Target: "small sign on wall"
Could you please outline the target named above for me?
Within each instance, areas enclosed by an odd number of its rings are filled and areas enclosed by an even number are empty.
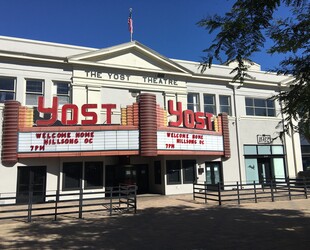
[[[260,144],[268,144],[272,143],[272,140],[271,135],[267,135],[263,134],[264,135],[257,135],[257,143]]]

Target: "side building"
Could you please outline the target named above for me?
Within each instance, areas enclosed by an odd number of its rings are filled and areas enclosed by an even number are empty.
[[[237,183],[262,183],[275,178],[295,177],[302,168],[300,141],[298,133],[280,139],[278,135],[282,130],[283,117],[280,104],[270,98],[289,86],[291,78],[261,71],[260,66],[254,63],[249,64],[252,79],[240,84],[232,82],[231,71],[235,65],[214,65],[202,73],[197,62],[170,59],[135,41],[104,49],[97,49],[1,36],[0,41],[0,87],[1,137],[0,196],[16,194],[16,202],[26,201],[30,190],[34,190],[37,200],[46,200],[45,195],[50,191],[58,190],[63,193],[82,188],[95,191],[121,184],[137,184],[139,193],[179,194],[192,192],[192,183],[196,181],[214,185],[220,182],[226,184]]]

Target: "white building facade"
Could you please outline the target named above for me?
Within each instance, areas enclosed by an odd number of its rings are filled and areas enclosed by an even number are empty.
[[[192,183],[196,181],[214,185],[218,183],[260,183],[277,178],[294,177],[302,168],[299,134],[287,135],[281,139],[276,135],[283,130],[282,123],[283,117],[279,103],[270,98],[287,87],[291,78],[261,71],[259,65],[251,64],[249,73],[254,77],[242,84],[232,83],[231,66],[215,65],[201,73],[197,62],[168,59],[136,41],[104,49],[88,48],[0,36],[0,109],[2,120],[1,135],[0,192],[2,196],[9,193],[17,196],[16,202],[24,202],[30,189],[37,192],[38,199],[45,200],[45,195],[50,191],[58,190],[63,193],[78,189],[99,190],[122,183],[138,185],[138,193],[180,194],[192,192]]]

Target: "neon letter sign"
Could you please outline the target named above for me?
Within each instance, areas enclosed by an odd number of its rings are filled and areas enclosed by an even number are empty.
[[[186,110],[182,111],[182,104],[181,102],[177,102],[176,109],[175,111],[173,105],[173,100],[169,100],[168,103],[168,110],[169,114],[174,115],[176,115],[177,118],[175,122],[170,120],[169,125],[169,126],[178,127],[183,124],[184,127],[189,128],[203,129],[212,130],[212,122],[211,118],[213,117],[213,114],[209,113],[199,112],[194,112],[191,110]]]
[[[53,125],[57,121],[58,115],[58,97],[53,97],[52,107],[44,107],[44,97],[40,96],[38,99],[38,112],[46,114],[50,114],[50,120],[37,120],[36,123],[39,126],[46,126]],[[79,109],[77,105],[73,104],[64,104],[61,109],[61,123],[64,125],[77,125],[78,121],[79,113]],[[86,118],[91,118],[89,119],[82,119],[81,122],[82,125],[95,125],[98,120],[97,113],[93,111],[88,111],[91,109],[96,109],[98,104],[83,104],[81,108],[81,115]],[[101,107],[102,109],[106,109],[106,124],[111,124],[112,109],[116,109],[116,104],[102,104]],[[68,119],[67,115],[68,111],[72,111],[72,118]]]

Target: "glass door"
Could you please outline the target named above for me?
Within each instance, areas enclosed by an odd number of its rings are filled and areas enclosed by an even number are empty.
[[[272,171],[271,165],[270,158],[257,158],[258,164],[259,180],[261,184],[265,184],[270,183],[270,181],[274,180],[273,176]]]
[[[28,203],[29,199],[29,195],[31,191],[33,194],[33,199],[32,199],[34,203],[40,202],[44,202],[45,200],[46,178],[46,168],[45,166],[43,167],[18,167],[17,190],[16,204],[17,203]]]
[[[206,184],[209,186],[214,186],[218,184],[223,182],[222,177],[222,169],[221,162],[207,162],[205,163],[206,173]]]

